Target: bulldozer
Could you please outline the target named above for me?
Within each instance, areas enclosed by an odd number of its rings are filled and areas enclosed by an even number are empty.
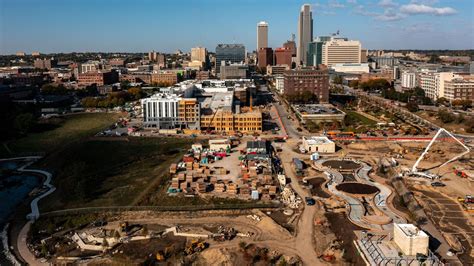
[[[186,255],[190,255],[202,251],[208,247],[208,243],[207,243],[204,241],[196,240],[192,240],[190,244],[185,248],[185,253]]]

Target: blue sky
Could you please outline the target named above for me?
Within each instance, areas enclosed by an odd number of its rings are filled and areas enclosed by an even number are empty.
[[[20,51],[31,52],[36,50],[44,53],[55,52],[88,51],[121,52],[145,52],[153,49],[157,51],[172,52],[178,49],[186,51],[195,46],[204,46],[213,52],[217,43],[244,43],[249,51],[256,48],[256,24],[263,19],[269,23],[269,46],[278,47],[290,37],[292,33],[297,33],[297,23],[300,6],[304,3],[313,4],[314,36],[327,35],[339,30],[342,35],[352,39],[360,40],[365,48],[376,49],[474,49],[474,0],[320,0],[314,1],[286,0],[88,0],[0,0],[0,54],[10,54]]]

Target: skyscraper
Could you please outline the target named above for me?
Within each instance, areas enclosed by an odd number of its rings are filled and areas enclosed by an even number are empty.
[[[218,44],[216,48],[216,73],[220,73],[220,67],[222,63],[222,61],[234,63],[240,63],[245,61],[246,54],[245,47],[243,44]]]
[[[311,4],[304,4],[301,8],[299,19],[298,28],[298,41],[297,56],[297,60],[298,64],[302,64],[306,65],[307,59],[306,52],[308,43],[313,40],[313,21],[311,8]]]
[[[268,23],[264,21],[262,21],[257,24],[257,45],[256,50],[257,52],[261,49],[259,48],[267,48],[268,46]]]

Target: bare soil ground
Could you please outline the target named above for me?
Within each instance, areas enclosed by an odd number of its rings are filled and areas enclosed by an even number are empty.
[[[323,185],[326,180],[327,179],[323,178],[317,177],[319,178],[315,178],[309,179],[307,180],[309,184],[310,184],[313,186],[311,190],[312,195],[315,195],[319,197],[325,198],[329,198],[331,195],[324,190],[323,190],[321,186]]]
[[[440,188],[439,192],[427,186],[415,185],[410,188],[415,192],[415,195],[419,200],[428,216],[429,216],[443,234],[449,238],[460,241],[465,249],[463,253],[459,255],[459,259],[466,265],[472,265],[474,262],[474,254],[473,250],[474,244],[474,214],[470,213],[464,211],[456,200],[445,195]]]
[[[357,238],[353,231],[358,230],[363,230],[363,228],[357,226],[349,222],[345,214],[341,213],[325,213],[330,225],[330,229],[335,233],[338,239],[342,240],[342,247],[344,250],[344,260],[352,265],[365,265],[365,263],[361,257],[358,253],[358,251],[353,242]]]

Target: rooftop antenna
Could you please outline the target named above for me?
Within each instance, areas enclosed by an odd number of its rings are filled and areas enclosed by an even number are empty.
[[[295,39],[295,35],[293,32],[291,35],[291,41],[293,41],[294,43]]]

